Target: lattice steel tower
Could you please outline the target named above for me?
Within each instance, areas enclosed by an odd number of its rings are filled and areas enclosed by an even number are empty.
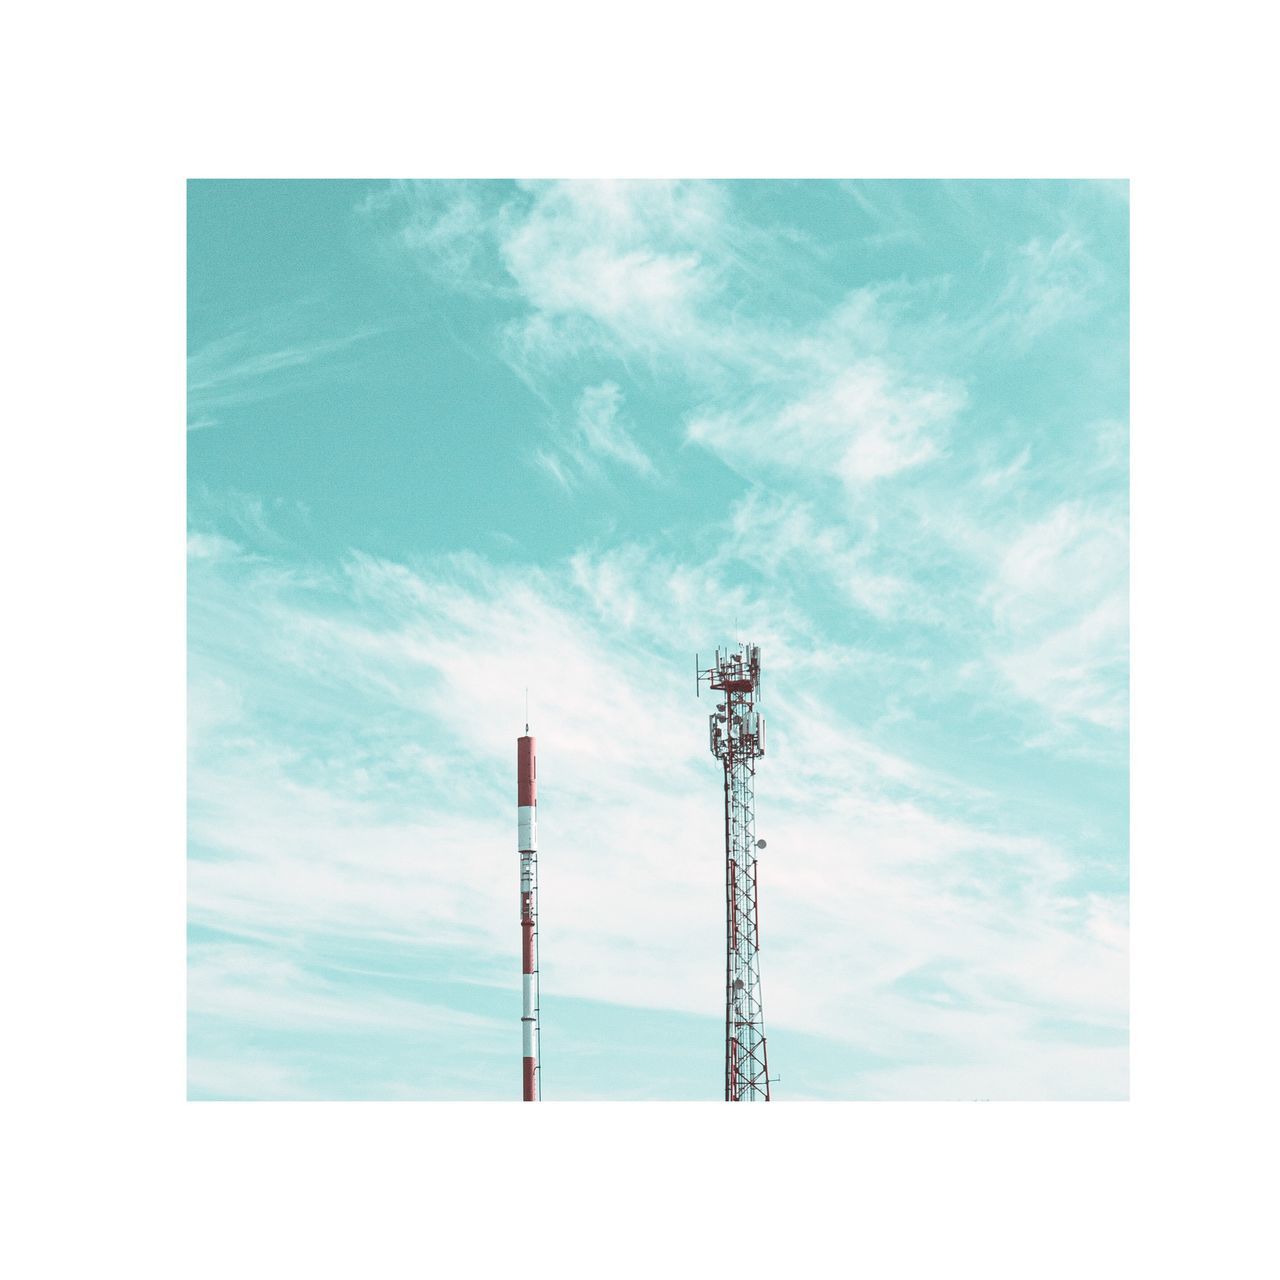
[[[765,723],[755,704],[760,700],[760,647],[743,644],[723,654],[717,649],[714,665],[704,670],[697,662],[699,693],[704,680],[725,697],[710,717],[710,750],[723,763],[727,917],[725,1101],[771,1100],[759,971],[757,849],[766,845],[756,841],[754,791],[756,761],[765,755]]]

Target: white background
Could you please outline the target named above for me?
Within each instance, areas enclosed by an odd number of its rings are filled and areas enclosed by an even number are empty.
[[[1276,110],[1259,7],[1231,2],[1198,12],[1121,3],[878,6],[711,4],[452,6],[368,3],[345,9],[259,3],[46,7],[11,21],[4,80],[10,133],[4,496],[7,806],[3,940],[7,975],[5,1272],[26,1276],[710,1275],[725,1268],[765,1276],[1254,1276],[1276,1265],[1263,1214],[1274,1212],[1273,995],[1276,459],[1274,162],[1261,119]],[[1133,1101],[1122,1104],[822,1104],[737,1111],[710,1104],[189,1104],[184,1101],[184,179],[188,177],[531,176],[1130,177],[1133,220]]]

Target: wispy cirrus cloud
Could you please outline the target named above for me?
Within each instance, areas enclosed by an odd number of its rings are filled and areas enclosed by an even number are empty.
[[[191,921],[199,927],[448,947],[471,973],[501,972],[511,932],[505,879],[495,871],[509,842],[506,749],[520,713],[512,694],[529,684],[544,751],[546,865],[555,879],[557,994],[694,1013],[715,1006],[715,966],[687,945],[690,937],[716,938],[714,781],[684,663],[669,651],[660,619],[687,605],[689,626],[709,631],[734,608],[768,620],[768,608],[706,569],[661,560],[638,548],[541,570],[452,556],[415,568],[362,555],[302,586],[257,564],[204,559],[192,587],[206,614],[192,677],[228,680],[241,646],[261,655],[253,682],[229,681],[237,701],[192,759]],[[785,1029],[900,1054],[905,1074],[876,1076],[873,1091],[883,1097],[909,1095],[913,1071],[941,1061],[1023,1063],[1008,1096],[1052,1096],[1055,1089],[1123,1092],[1122,1005],[1109,998],[1124,952],[1093,932],[1100,902],[1073,889],[1071,856],[1046,841],[955,816],[954,800],[965,788],[862,740],[791,677],[824,661],[805,634],[806,620],[775,619],[758,628],[774,672],[765,827],[788,832],[765,866],[770,905],[770,991]],[[205,952],[198,999],[214,1011],[266,1014],[282,988],[304,982],[306,1017],[340,1018],[331,988],[285,965],[262,973],[239,952]],[[1034,1030],[1044,1020],[1112,1029],[1105,1046],[1046,1041]],[[934,1017],[941,982],[954,998],[952,1015]],[[290,707],[288,730],[262,717],[277,707]],[[823,955],[824,983],[812,983],[813,956]],[[647,751],[637,761],[632,742],[641,724]],[[909,979],[925,969],[936,976],[927,989]],[[376,1016],[419,1016],[399,1004]]]
[[[1123,511],[1074,502],[1061,504],[1023,530],[1008,548],[984,597],[991,608],[997,630],[995,666],[1023,697],[1042,703],[1060,719],[1081,721],[1112,730],[1122,730],[1127,722],[1128,688],[1128,642],[1127,524]]]
[[[1006,486],[1024,471],[1031,459],[1031,448],[1027,444],[1011,460],[983,473],[977,482],[986,489],[999,489]]]
[[[814,275],[813,246],[783,228],[761,228],[736,217],[727,189],[712,183],[531,183],[504,197],[486,185],[405,190],[399,238],[464,290],[469,287],[455,268],[464,262],[520,309],[502,325],[502,349],[511,366],[548,398],[561,396],[556,381],[566,373],[613,365],[619,372],[596,385],[620,387],[620,377],[675,375],[689,387],[686,439],[717,452],[730,465],[776,464],[833,470],[853,488],[925,463],[944,449],[945,428],[966,400],[958,380],[903,366],[892,346],[910,290],[890,285],[833,291],[817,274],[807,302],[813,322],[798,327],[792,315],[743,305],[749,291],[768,299],[786,278],[785,304],[793,306],[799,281]],[[570,485],[591,441],[593,420],[578,406],[560,412],[578,423],[578,447],[535,450],[538,462],[559,484]],[[596,429],[595,449],[644,470],[633,444]]]
[[[601,478],[607,466],[621,466],[642,477],[654,477],[654,463],[636,441],[634,432],[625,421],[623,392],[615,382],[609,381],[585,389],[576,404],[573,423],[565,433],[558,449],[540,450],[537,456],[539,462],[564,488],[572,490],[581,480]]]
[[[942,232],[972,244],[981,289],[968,307],[955,306],[955,280],[946,273],[839,284],[827,278],[823,241],[789,227],[746,219],[729,184],[677,182],[542,182],[513,189],[496,184],[425,184],[384,205],[404,217],[400,235],[428,257],[447,241],[442,260],[487,275],[516,312],[501,324],[501,352],[553,409],[549,441],[533,449],[532,458],[559,487],[572,491],[611,462],[645,475],[673,470],[671,449],[690,445],[707,450],[753,485],[764,482],[779,498],[751,532],[766,557],[803,555],[796,540],[809,538],[808,557],[883,624],[898,620],[970,635],[968,660],[1054,723],[1122,731],[1125,600],[1113,591],[1098,601],[1067,592],[1057,626],[1021,624],[1008,616],[1007,545],[1053,515],[1048,502],[1011,520],[1005,507],[1014,492],[1035,493],[1038,470],[1062,467],[1051,446],[1011,434],[1001,455],[976,429],[974,386],[962,371],[1013,358],[1094,314],[1124,291],[1125,279],[1108,270],[1083,222],[1090,206],[1081,188],[1031,184],[1053,230],[1012,237],[987,219],[988,199],[1007,200],[1002,184],[935,184],[932,230],[903,183],[852,183],[839,188],[881,240],[903,230],[914,244]],[[619,419],[585,417],[578,396],[588,369],[597,387],[678,383],[683,389],[682,431],[637,443],[633,432],[615,442],[601,428]],[[1125,467],[1121,452],[1109,464],[1116,475]],[[1071,574],[1067,559],[1047,570]]]
[[[243,554],[243,548],[233,540],[217,533],[190,532],[187,538],[187,555],[189,559],[204,560],[231,559]]]
[[[956,387],[911,385],[896,378],[881,360],[865,360],[851,366],[827,383],[792,401],[768,407],[759,400],[737,411],[694,417],[687,427],[688,440],[712,448],[734,468],[771,467],[814,471],[835,476],[852,490],[931,461],[941,450],[940,433],[964,402],[963,391]]]
[[[734,506],[728,522],[733,535],[727,552],[745,558],[768,575],[791,573],[797,570],[816,571],[853,604],[878,618],[897,616],[906,611],[917,612],[925,606],[911,582],[875,566],[877,560],[874,528],[869,525],[859,529],[846,522],[824,523],[812,504],[790,494],[774,495],[755,488]]]
[[[258,321],[205,344],[187,356],[188,430],[197,430],[219,425],[219,414],[232,407],[241,406],[294,391],[308,379],[333,376],[342,366],[334,357],[349,356],[357,345],[382,331],[371,325],[341,336],[297,341],[281,346],[276,345],[278,316],[270,325]]]
[[[376,1096],[387,1098],[420,1096],[425,1083],[435,1097],[474,1096],[475,1082],[500,1079],[507,1028],[498,1017],[465,1010],[425,995],[411,976],[371,970],[367,951],[317,950],[314,935],[302,946],[295,931],[266,938],[199,934],[188,947],[188,1007],[193,1026],[188,1065],[188,1087],[191,1098],[297,1099]],[[470,1071],[461,1071],[448,1055],[432,1055],[429,1047],[454,1040],[467,1045]],[[415,1060],[426,1049],[426,1062]]]
[[[755,227],[737,216],[727,188],[712,183],[532,183],[502,200],[489,188],[441,187],[429,207],[410,199],[405,234],[420,247],[470,234],[467,263],[484,265],[523,313],[504,325],[502,347],[510,362],[555,402],[557,375],[589,364],[619,369],[560,411],[564,426],[532,456],[547,475],[568,491],[616,464],[650,477],[663,463],[621,423],[622,379],[662,370],[686,380],[683,442],[709,451],[753,484],[763,477],[782,496],[752,514],[751,535],[766,558],[799,557],[822,568],[856,604],[886,622],[894,618],[973,632],[991,676],[1057,721],[1121,730],[1123,693],[1114,676],[1125,667],[1126,599],[1114,590],[1087,606],[1080,591],[1066,591],[1056,627],[1011,616],[1017,561],[1031,535],[1004,517],[981,531],[992,497],[967,512],[954,510],[959,490],[945,463],[958,462],[975,492],[997,495],[1028,479],[1036,457],[1021,441],[997,464],[953,453],[972,403],[971,388],[953,372],[950,352],[1026,347],[1059,326],[1085,319],[1113,286],[1084,236],[1072,228],[988,251],[993,278],[986,301],[967,315],[949,313],[947,279],[891,280],[844,289],[819,288],[806,298],[809,323],[741,303],[749,286],[768,296],[780,273],[808,279],[814,248],[784,229]],[[853,185],[848,195],[876,223],[908,216],[893,184]],[[976,215],[970,195],[959,186],[949,196],[969,235]],[[1073,575],[1072,556],[1046,566],[1048,577]],[[868,521],[892,529],[892,536],[868,536]],[[952,576],[939,601],[938,564]],[[821,488],[831,480],[844,492],[839,501]],[[1021,526],[1053,520],[1047,508]],[[895,488],[905,482],[914,487],[907,502]]]
[[[510,209],[504,221],[500,252],[504,265],[533,310],[547,317],[582,314],[629,347],[663,349],[697,328],[696,310],[712,288],[704,248],[720,222],[721,201],[715,189],[692,184],[648,183],[561,183],[536,186],[523,216]]]
[[[514,192],[501,184],[432,184],[395,188],[378,204],[381,216],[399,210],[394,236],[430,271],[465,260],[468,269],[436,276],[462,291],[481,288],[515,302],[520,312],[502,325],[502,350],[514,368],[531,380],[543,382],[561,368],[586,360],[614,361],[626,368],[675,371],[700,386],[739,382],[744,372],[785,378],[798,358],[812,362],[812,337],[781,317],[741,306],[743,288],[776,293],[780,257],[789,276],[788,304],[800,289],[811,288],[815,319],[825,314],[827,292],[804,240],[785,228],[760,228],[736,216],[727,189],[712,183],[651,181],[619,182],[571,181],[523,183]],[[466,239],[466,249],[452,248],[457,238]]]
[[[1001,331],[1023,345],[1029,344],[1054,327],[1065,322],[1083,319],[1096,307],[1108,277],[1077,231],[1066,230],[1050,242],[1036,236],[1017,248],[1013,255],[1007,283],[994,304],[990,327],[993,333]]]
[[[509,366],[518,395],[507,404],[509,451],[546,510],[539,545],[500,528],[442,543],[416,526],[395,552],[383,535],[306,553],[307,515],[272,498],[192,490],[191,912],[203,1039],[193,1048],[192,1089],[200,1095],[314,1096],[314,1075],[289,1038],[259,1051],[274,1000],[295,1000],[344,1096],[499,1096],[510,1087],[483,1025],[426,1016],[505,998],[511,948],[509,755],[527,685],[542,752],[549,992],[595,1011],[573,1042],[615,1096],[632,1091],[611,1009],[692,1018],[718,1006],[721,932],[714,769],[688,671],[692,649],[724,640],[732,622],[766,649],[771,748],[760,789],[771,1033],[807,1039],[824,1068],[803,1079],[788,1065],[788,1096],[1123,1096],[1127,1086],[1124,837],[1073,795],[1046,803],[1047,777],[1123,760],[1127,704],[1126,433],[1119,397],[1058,412],[1044,380],[1070,381],[1074,345],[1097,358],[1088,330],[1125,282],[1054,189],[1038,191],[1049,215],[1003,227],[981,183],[921,195],[908,184],[817,184],[793,203],[808,221],[767,215],[758,187],[713,183],[396,183],[362,205],[404,287],[423,288],[458,350]],[[315,348],[280,327],[196,363],[198,426],[221,408],[292,390],[361,352],[361,328],[308,327]],[[396,1051],[434,1062],[447,1036],[476,1079],[401,1070]],[[351,1035],[381,1037],[374,1071],[343,1046]],[[550,532],[569,505],[593,518],[566,542]],[[342,1008],[369,995],[378,1016],[344,1030]],[[353,968],[379,969],[364,992]]]

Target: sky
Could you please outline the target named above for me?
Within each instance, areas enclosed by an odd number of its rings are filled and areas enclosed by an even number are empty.
[[[870,181],[609,183],[200,181],[188,185],[188,1096],[194,1099],[517,1099],[521,1088],[515,741],[528,717],[538,739],[543,1093],[546,1101],[722,1097],[724,920],[721,785],[694,679],[694,657],[741,638],[761,645],[769,751],[756,776],[762,987],[775,1099],[1120,1099],[1128,1096],[1128,201],[1126,183]]]

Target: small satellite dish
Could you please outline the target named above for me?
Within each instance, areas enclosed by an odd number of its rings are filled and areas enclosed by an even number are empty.
[[[758,839],[755,846],[759,849],[763,849],[767,847],[767,841],[763,839]]]

